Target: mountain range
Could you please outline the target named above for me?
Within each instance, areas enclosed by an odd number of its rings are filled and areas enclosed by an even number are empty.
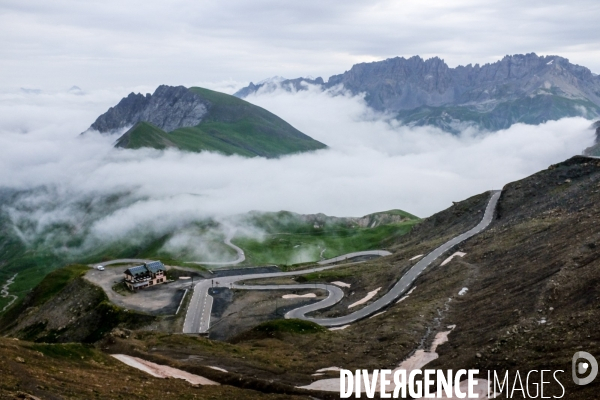
[[[307,90],[308,85],[315,85],[325,90],[338,87],[354,95],[363,95],[367,104],[375,110],[388,113],[405,124],[411,126],[431,125],[456,133],[470,125],[489,130],[505,129],[516,123],[537,124],[566,117],[580,116],[591,119],[600,115],[600,77],[584,67],[570,63],[568,59],[558,56],[539,56],[534,53],[507,56],[496,62],[483,65],[475,64],[451,68],[441,59],[436,57],[425,60],[418,56],[408,58],[397,57],[375,62],[355,64],[347,72],[331,76],[326,82],[321,78],[276,79],[250,85],[238,91],[235,96],[244,98],[258,91],[272,91],[279,87],[289,91]]]
[[[322,149],[326,146],[299,131],[285,121],[266,110],[230,95],[198,87],[187,88],[182,86],[175,87],[162,85],[152,94],[131,93],[108,111],[97,118],[88,131],[95,131],[106,134],[122,133],[124,129],[130,128],[116,140],[116,147],[135,149],[145,147],[160,149],[173,148],[195,152],[204,151],[214,151],[229,155],[234,154],[245,156],[260,156],[270,158],[293,153]]]

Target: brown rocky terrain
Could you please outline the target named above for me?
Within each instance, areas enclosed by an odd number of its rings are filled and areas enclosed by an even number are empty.
[[[394,368],[418,349],[428,349],[436,333],[447,330],[447,325],[456,325],[447,342],[436,349],[440,356],[427,367],[444,369],[479,368],[485,376],[487,370],[499,371],[564,370],[559,376],[569,399],[596,399],[600,380],[586,386],[575,386],[571,379],[571,356],[580,349],[600,356],[600,228],[597,223],[600,213],[600,160],[582,157],[575,157],[505,187],[498,204],[496,217],[487,230],[452,250],[466,252],[465,256],[440,266],[443,257],[425,271],[415,282],[416,289],[404,300],[391,306],[382,314],[358,322],[343,330],[331,331],[301,324],[294,328],[277,322],[276,306],[285,292],[255,292],[248,303],[248,293],[232,292],[219,307],[218,313],[227,313],[227,308],[243,306],[245,315],[257,313],[256,323],[274,319],[275,325],[262,325],[238,334],[234,315],[220,324],[221,331],[228,323],[232,333],[226,341],[138,330],[116,331],[95,344],[95,348],[110,353],[124,353],[183,369],[225,384],[221,390],[236,390],[232,386],[272,393],[305,395],[292,387],[337,375],[334,371],[314,376],[317,369],[335,366],[351,369]],[[485,193],[458,203],[416,225],[410,233],[391,242],[392,256],[359,264],[343,266],[325,273],[304,275],[301,279],[307,282],[343,281],[351,284],[344,301],[324,314],[346,313],[348,304],[380,286],[382,294],[413,262],[410,258],[430,251],[441,243],[477,224],[490,194]],[[25,382],[23,377],[15,377],[6,393],[13,393]],[[560,386],[549,384],[544,395],[560,395]],[[227,369],[228,374],[208,369],[209,365]],[[201,394],[216,389],[201,388]],[[329,395],[315,393],[316,397],[325,398]],[[242,324],[249,327],[247,317]]]

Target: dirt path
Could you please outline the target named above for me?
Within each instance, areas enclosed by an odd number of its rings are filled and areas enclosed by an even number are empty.
[[[192,264],[210,265],[217,266],[222,266],[235,265],[241,263],[246,260],[244,251],[242,249],[231,242],[236,232],[236,229],[231,229],[223,243],[236,251],[237,259],[230,261],[219,262],[211,261],[206,262],[202,261],[190,261],[185,263]]]
[[[6,310],[8,308],[17,300],[17,296],[9,294],[9,287],[14,281],[18,274],[17,272],[16,274],[6,281],[7,282],[3,285],[1,291],[0,289],[0,294],[3,298],[12,297],[12,299],[2,310],[2,312]]]

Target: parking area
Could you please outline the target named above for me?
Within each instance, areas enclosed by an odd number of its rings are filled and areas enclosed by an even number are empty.
[[[192,280],[182,277],[174,281],[147,288],[141,289],[135,292],[131,292],[126,289],[117,291],[113,290],[114,286],[123,281],[125,269],[138,264],[129,264],[131,265],[105,266],[105,270],[101,271],[90,268],[90,271],[86,273],[85,278],[92,283],[101,287],[107,295],[110,301],[116,305],[126,309],[138,311],[154,315],[174,315],[186,289],[190,289],[192,284]]]

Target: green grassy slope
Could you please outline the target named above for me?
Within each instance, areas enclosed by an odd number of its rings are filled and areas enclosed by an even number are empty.
[[[121,258],[159,259],[168,265],[193,266],[185,261],[227,261],[236,258],[235,251],[223,243],[227,230],[214,220],[194,221],[180,230],[158,234],[151,233],[142,229],[130,233],[130,239],[103,240],[86,245],[87,225],[95,221],[95,217],[86,222],[85,226],[53,225],[44,229],[37,237],[31,230],[25,235],[27,239],[20,238],[19,229],[5,212],[0,212],[0,287],[15,276],[14,282],[8,287],[9,294],[17,296],[16,305],[50,273],[52,286],[59,287],[58,280],[70,280],[74,276],[60,275],[72,269],[63,269],[55,276],[53,271],[68,264],[88,264]],[[245,251],[247,258],[245,265],[284,264],[288,265],[319,260],[355,251],[388,248],[392,240],[408,232],[420,219],[398,209],[359,218],[336,218],[323,215],[305,216],[289,212],[252,212],[236,217],[238,226],[251,229],[240,229],[232,241]],[[101,207],[89,213],[99,216],[108,215],[119,208],[118,204],[108,209],[103,199],[97,199]],[[49,288],[32,295],[43,304],[45,296],[54,292]],[[0,297],[0,315],[4,314],[3,308],[13,301],[13,297]],[[185,245],[172,247],[168,243],[183,233]],[[5,199],[6,204],[13,204],[23,197]],[[245,231],[262,232],[256,236],[243,235]],[[378,219],[379,223],[374,228],[370,218]],[[396,218],[379,218],[380,215]],[[89,204],[85,203],[80,205],[87,208]]]
[[[160,149],[171,147],[193,152],[214,151],[229,155],[236,154],[249,157],[260,156],[273,158],[282,155],[314,150],[325,148],[325,145],[305,135],[280,118],[266,110],[233,96],[198,87],[188,89],[211,103],[208,114],[198,126],[178,129],[168,133],[148,123],[142,122],[137,124],[119,139],[116,146],[135,149],[145,147]]]
[[[354,218],[333,218],[322,215],[311,218],[288,212],[283,211],[275,213],[251,213],[247,215],[247,223],[260,229],[267,234],[262,238],[243,236],[234,238],[233,242],[244,250],[247,259],[247,263],[256,265],[274,263],[287,265],[315,261],[357,251],[380,249],[388,247],[393,239],[408,233],[414,225],[421,221],[418,217],[400,210],[391,211],[372,214],[364,218],[382,215],[399,215],[404,218],[396,223],[383,224],[372,228],[362,227],[357,223],[358,219]],[[314,226],[316,220],[318,228]]]
[[[456,121],[473,123],[483,129],[494,130],[505,129],[516,123],[522,123],[536,125],[549,121],[569,117],[585,116],[589,118],[600,115],[600,107],[586,100],[570,99],[548,93],[501,103],[491,110],[478,110],[468,106],[432,107],[423,106],[412,110],[406,110],[397,114],[397,118],[407,124],[420,126],[429,125],[434,125],[451,132],[459,133],[459,129],[452,124]]]
[[[48,273],[62,264],[59,257],[51,251],[43,246],[40,246],[34,249],[28,246],[18,237],[13,229],[11,224],[6,216],[0,213],[0,285],[4,285],[6,281],[15,276],[14,282],[8,287],[9,295],[15,295],[20,299],[33,287],[39,283],[44,277]],[[0,297],[0,313],[13,300],[12,297]]]
[[[325,259],[352,252],[386,248],[391,239],[408,233],[413,225],[419,221],[412,220],[396,225],[385,225],[374,228],[342,228],[338,230],[324,231],[310,231],[304,232],[271,234],[263,241],[250,238],[236,238],[232,241],[246,252],[247,263],[260,265],[273,263],[288,265],[321,260],[321,254]]]
[[[169,147],[178,147],[168,136],[168,134],[161,129],[147,122],[139,122],[122,136],[120,137],[115,146],[125,148],[135,148],[133,149],[148,147],[159,149],[163,149]]]

